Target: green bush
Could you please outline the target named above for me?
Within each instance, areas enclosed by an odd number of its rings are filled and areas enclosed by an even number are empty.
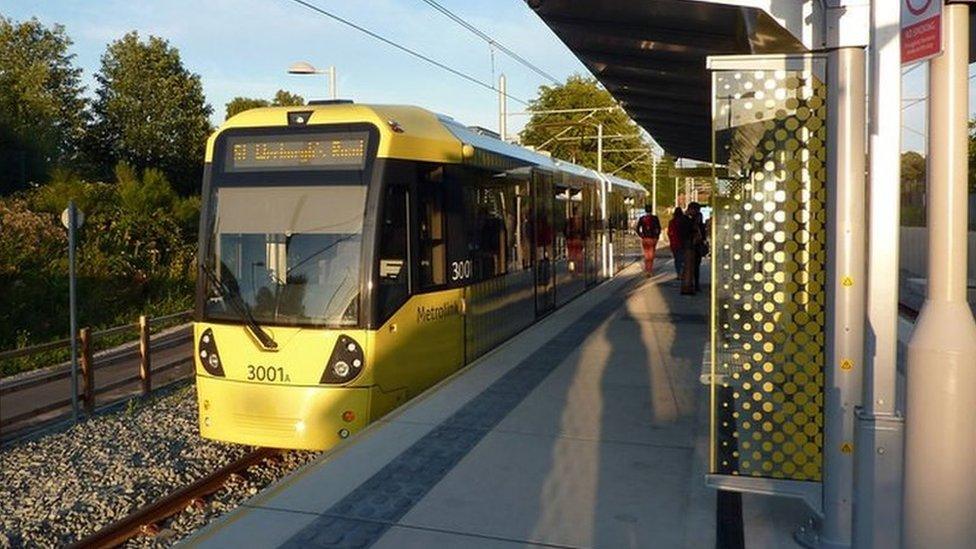
[[[112,184],[87,182],[68,171],[56,171],[50,183],[0,200],[0,349],[22,347],[68,336],[68,284],[67,237],[58,217],[71,197],[87,217],[79,234],[77,260],[80,325],[96,329],[132,322],[139,314],[162,315],[190,308],[192,304],[197,217],[199,213],[199,198],[180,198],[161,171],[149,168],[140,174],[122,163],[115,169],[116,181]],[[41,365],[22,360],[15,364],[0,364],[0,375]]]

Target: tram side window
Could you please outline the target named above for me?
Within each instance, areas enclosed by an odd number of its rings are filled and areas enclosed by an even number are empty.
[[[467,228],[468,255],[472,263],[472,280],[479,281],[528,268],[531,264],[531,253],[530,242],[525,233],[532,230],[525,222],[529,217],[527,181],[507,177],[504,173],[481,172],[472,170],[464,188],[465,223]]]
[[[418,184],[417,210],[418,228],[418,263],[419,285],[421,289],[442,285],[446,282],[446,254],[443,175],[443,168],[439,167],[422,175]]]
[[[408,190],[404,186],[391,184],[386,190],[383,202],[379,246],[378,292],[377,296],[380,318],[384,320],[394,313],[406,300],[409,294],[408,236],[407,221],[409,198]]]

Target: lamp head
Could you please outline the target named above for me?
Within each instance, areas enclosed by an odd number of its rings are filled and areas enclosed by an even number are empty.
[[[313,74],[318,73],[314,66],[309,63],[305,61],[300,61],[294,63],[289,66],[288,73],[291,74]]]

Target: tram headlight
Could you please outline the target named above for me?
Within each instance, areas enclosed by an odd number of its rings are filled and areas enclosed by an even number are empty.
[[[346,362],[342,361],[337,361],[333,366],[333,370],[336,375],[340,378],[344,379],[348,377],[351,370],[349,366]]]
[[[361,372],[364,366],[364,353],[361,346],[351,337],[344,335],[340,335],[333,349],[322,376],[319,382],[334,384],[345,383],[357,377]]]
[[[198,354],[201,364],[208,373],[214,376],[225,377],[225,374],[222,368],[222,364],[213,333],[212,329],[208,328],[203,333],[198,343]]]

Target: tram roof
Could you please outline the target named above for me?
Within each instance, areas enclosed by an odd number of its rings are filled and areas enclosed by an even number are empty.
[[[603,176],[613,187],[619,187],[640,194],[649,194],[645,187],[632,181],[620,178],[610,174],[603,174]]]
[[[583,179],[595,181],[602,179],[614,186],[638,193],[648,194],[646,188],[640,184],[618,177],[558,159],[553,158],[548,155],[500,139],[496,136],[487,134],[479,129],[466,126],[446,115],[439,115],[440,121],[463,143],[469,144],[478,149],[573,175]]]
[[[459,162],[465,161],[460,145],[470,145],[477,153],[487,157],[488,164],[507,169],[521,165],[533,165],[575,176],[577,186],[582,180],[597,181],[601,178],[618,187],[646,193],[642,185],[558,159],[550,156],[500,139],[486,130],[466,126],[454,119],[416,106],[359,104],[348,102],[340,102],[287,107],[264,107],[247,110],[228,119],[208,140],[207,161],[211,161],[216,137],[221,131],[233,128],[288,127],[288,112],[310,112],[307,125],[356,123],[360,122],[371,123],[379,129],[381,136],[380,156],[412,158],[421,160]]]

